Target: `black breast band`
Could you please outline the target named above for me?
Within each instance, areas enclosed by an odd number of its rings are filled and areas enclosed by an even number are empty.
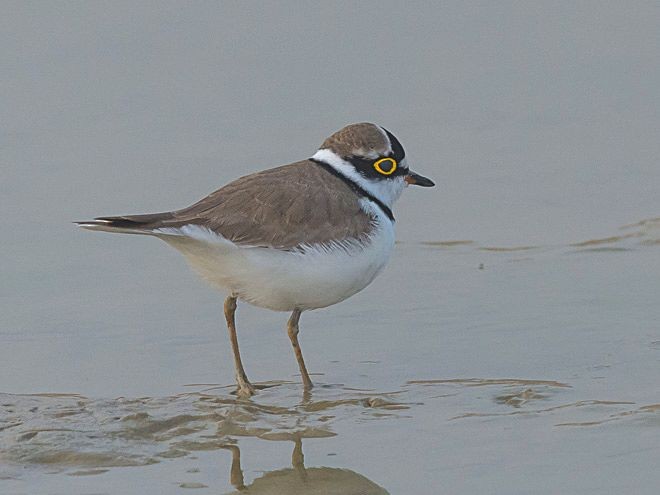
[[[340,179],[345,183],[357,194],[368,199],[378,205],[382,211],[386,214],[389,219],[394,222],[395,220],[394,216],[390,208],[381,201],[366,190],[356,182],[342,174],[329,164],[320,160],[313,158],[308,159],[339,179]]]

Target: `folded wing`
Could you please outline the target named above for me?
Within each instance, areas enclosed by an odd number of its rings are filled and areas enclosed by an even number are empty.
[[[361,209],[358,196],[342,181],[312,162],[306,160],[243,177],[212,193],[190,207],[175,211],[155,214],[101,217],[89,222],[77,222],[81,227],[93,230],[153,235],[177,235],[185,225],[202,227],[239,245],[283,249],[292,249],[302,245],[327,244],[335,242],[363,241],[372,230],[375,220]]]

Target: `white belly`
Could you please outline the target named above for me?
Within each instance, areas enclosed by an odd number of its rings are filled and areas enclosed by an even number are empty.
[[[215,287],[227,291],[256,306],[282,311],[290,311],[296,308],[304,310],[320,308],[335,304],[353,295],[366,287],[384,267],[388,260],[394,245],[394,228],[389,219],[381,219],[367,243],[344,246],[324,247],[313,246],[302,252],[282,251],[268,248],[240,247],[223,238],[197,227],[187,226],[180,229],[183,234],[162,236],[163,239],[181,252],[195,271]]]

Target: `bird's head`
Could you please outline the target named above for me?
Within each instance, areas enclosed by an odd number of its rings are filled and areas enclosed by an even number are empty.
[[[434,186],[434,182],[429,179],[410,170],[407,163],[404,149],[396,137],[386,129],[371,123],[358,123],[349,125],[336,132],[326,139],[312,158],[327,164],[371,193],[390,207],[407,185],[417,185],[425,187]]]

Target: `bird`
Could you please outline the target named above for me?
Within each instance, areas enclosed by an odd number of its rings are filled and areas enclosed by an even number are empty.
[[[246,486],[244,480],[243,470],[241,466],[241,454],[239,446],[235,444],[225,444],[219,448],[231,451],[232,457],[230,471],[230,481],[236,490],[226,495],[273,495],[286,493],[288,495],[331,495],[335,494],[350,495],[389,495],[388,491],[360,474],[344,468],[324,467],[306,467],[302,447],[302,435],[294,433],[289,435],[294,443],[291,458],[291,467],[274,471],[265,472]]]
[[[245,372],[239,350],[235,315],[238,301],[276,311],[291,312],[286,327],[297,362],[305,391],[311,391],[313,384],[304,361],[298,337],[300,316],[304,312],[337,304],[367,287],[387,264],[395,244],[395,219],[391,208],[408,184],[429,187],[436,185],[432,180],[410,170],[403,147],[397,138],[384,127],[366,122],[347,125],[327,138],[310,158],[258,172],[236,179],[186,208],[160,213],[98,217],[93,220],[74,223],[87,230],[155,236],[180,252],[194,271],[215,288],[225,293],[224,313],[233,354],[238,397],[251,397],[256,390]]]

